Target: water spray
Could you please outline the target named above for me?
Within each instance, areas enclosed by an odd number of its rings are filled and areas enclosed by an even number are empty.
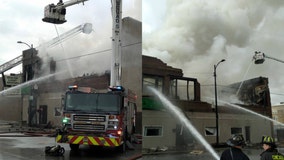
[[[230,103],[225,101],[219,100],[220,103],[230,106],[235,108],[246,112],[257,116],[265,119],[272,122],[282,126],[284,126],[284,124],[280,122],[268,117],[253,111],[246,108],[244,108],[238,105]],[[212,98],[206,97],[209,99],[214,99]]]
[[[236,93],[236,95],[237,97],[239,93],[241,88],[242,88],[242,86],[244,82],[245,77],[247,76],[248,72],[252,65],[252,62],[251,62],[247,70],[246,71],[241,83]]]
[[[30,86],[37,83],[38,82],[45,80],[46,80],[55,76],[55,75],[62,74],[62,72],[57,72],[59,73],[50,74],[36,79],[28,81],[19,85],[9,88],[0,92],[0,96],[1,95],[3,96],[12,91],[18,89],[28,86]]]
[[[66,56],[67,58],[67,55],[65,51],[65,47],[64,49],[61,38],[57,29],[56,25],[54,24],[55,29],[58,37],[59,39],[60,45],[63,51],[63,52]],[[69,73],[73,79],[74,77],[74,75],[71,69],[69,68],[72,68],[70,63],[71,62],[67,61],[67,65]]]
[[[165,96],[154,88],[150,87],[148,87],[161,101],[164,105],[169,110],[180,120],[184,123],[186,127],[199,142],[207,149],[216,160],[219,160],[220,158],[219,156],[211,146],[203,137],[191,123],[181,110],[170,102]]]
[[[242,110],[244,111],[260,117],[270,121],[279,125],[284,126],[284,124],[280,122],[268,117],[263,115],[250,110],[242,107],[238,105],[223,101],[220,102],[227,105],[228,105],[237,109]]]

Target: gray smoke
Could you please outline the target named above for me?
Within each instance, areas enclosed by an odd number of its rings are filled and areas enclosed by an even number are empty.
[[[90,34],[85,34],[81,33],[73,37],[62,42],[56,46],[50,47],[43,46],[39,48],[40,57],[44,59],[44,64],[48,65],[50,57],[54,58],[57,63],[56,67],[58,71],[68,71],[68,74],[60,78],[67,78],[80,76],[88,74],[101,74],[110,69],[111,54],[112,44],[111,46],[112,29],[111,2],[107,7],[104,1],[97,1],[96,3],[92,2],[86,2],[87,6],[76,6],[81,7],[80,14],[82,14],[82,10],[91,10],[94,8],[93,12],[84,12],[82,17],[74,19],[68,21],[77,21],[81,23],[82,19],[86,21],[82,23],[92,23],[93,27],[93,32]],[[129,1],[131,0],[123,1],[123,9],[122,13],[123,17],[128,16],[136,18],[141,20],[141,0]],[[70,30],[77,26],[70,26],[67,20],[65,24],[56,26],[59,33],[59,35]],[[79,11],[73,10],[74,8],[70,7],[66,16],[67,17],[73,15]],[[49,42],[49,40],[42,40],[42,43]],[[94,3],[91,5],[88,3]],[[102,6],[104,7],[97,7]]]
[[[281,67],[281,63],[272,60],[266,59],[264,63],[260,65],[251,64],[254,51],[260,51],[270,56],[284,60],[284,54],[282,54],[283,38],[284,32],[283,28],[284,14],[284,1],[278,0],[274,1],[256,0],[247,1],[243,0],[238,1],[234,0],[221,1],[215,0],[205,1],[207,0],[167,0],[166,7],[160,25],[153,30],[143,33],[143,54],[152,56],[156,56],[172,66],[178,68],[182,68],[185,76],[198,78],[202,86],[203,92],[209,92],[210,96],[214,95],[212,91],[213,77],[213,66],[218,63],[221,59],[227,59],[217,67],[217,79],[220,86],[226,85],[248,79],[261,76],[269,78],[269,83],[271,93],[281,93],[284,88],[283,83],[283,71],[276,69]],[[272,94],[272,103],[281,101],[281,96],[276,96]],[[251,66],[246,77],[244,76],[250,65]]]

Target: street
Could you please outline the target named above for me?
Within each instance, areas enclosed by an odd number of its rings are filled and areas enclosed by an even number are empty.
[[[208,153],[208,152],[200,150],[195,150],[191,151],[190,151],[187,153],[174,153],[170,154],[170,153],[154,154],[143,154],[143,160],[215,160],[213,156]],[[247,154],[250,159],[251,160],[260,160],[260,153],[262,152],[261,148],[247,148],[243,149],[244,153]],[[220,149],[215,149],[215,150],[219,156],[221,155],[224,149],[225,148],[218,148]],[[284,152],[283,148],[282,148],[278,150],[282,153],[284,153]]]
[[[56,145],[54,137],[38,136],[25,136],[24,134],[16,133],[10,133],[8,134],[0,134],[0,160],[59,160],[88,160],[92,159],[101,160],[125,160],[138,159],[139,155],[141,155],[141,144],[133,144],[135,148],[134,150],[128,150],[124,153],[120,153],[113,148],[97,148],[86,146],[80,146],[79,151],[75,152],[71,151],[68,144],[58,144],[65,148],[64,156],[57,157],[51,156],[46,155],[44,150],[46,146],[52,146]],[[187,159],[200,160],[198,159],[214,160],[214,157],[207,152],[203,150],[190,150],[187,152],[178,153],[176,152],[161,152],[159,153],[143,154],[143,158],[140,157],[139,159],[152,160],[189,160]],[[249,157],[252,160],[259,160],[260,156],[258,155],[263,151],[259,148],[245,148],[244,151]],[[214,150],[220,156],[224,148],[219,148]],[[279,151],[283,153],[283,147]]]
[[[139,149],[132,150],[128,150],[124,153],[117,152],[114,148],[110,149],[104,148],[91,148],[88,146],[80,146],[79,151],[75,152],[71,151],[68,144],[60,144],[65,150],[64,156],[59,157],[49,156],[45,155],[44,151],[46,146],[52,146],[56,145],[54,137],[35,136],[33,137],[22,137],[21,138],[22,134],[18,134],[8,135],[1,134],[0,141],[0,160],[59,160],[80,160],[82,159],[87,160],[91,159],[102,160],[128,160],[132,159],[141,153],[140,151],[141,144],[132,144]]]

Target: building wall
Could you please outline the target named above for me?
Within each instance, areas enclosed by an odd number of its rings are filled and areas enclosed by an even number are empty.
[[[41,97],[47,97],[45,98],[39,99],[38,104],[39,105],[37,106],[46,105],[48,110],[47,115],[47,121],[50,121],[53,125],[54,126],[60,126],[62,122],[61,123],[62,117],[60,115],[56,116],[55,115],[55,108],[57,108],[61,110],[61,98],[64,93],[58,92],[56,93],[49,93],[41,94]]]
[[[162,111],[144,110],[143,111],[142,117],[143,131],[143,140],[142,147],[145,148],[150,148],[159,146],[160,147],[164,146],[171,147],[175,147],[176,143],[176,133],[175,131],[177,122],[175,121],[174,117],[166,112]],[[157,127],[161,126],[162,128],[162,135],[160,136],[146,136],[145,133],[145,127],[152,127],[150,126]]]
[[[9,92],[7,92],[1,89],[5,89],[4,88],[2,77],[0,77],[0,114],[0,120],[9,121],[20,121],[21,117],[21,108],[22,104],[21,97],[20,95],[10,95]]]
[[[279,104],[281,105],[272,106],[272,115],[273,119],[279,122],[280,123],[274,123],[274,136],[276,140],[277,142],[278,140],[278,142],[283,144],[284,142],[284,133],[283,135],[284,131],[284,106],[283,104]]]
[[[179,147],[178,139],[182,136],[188,139],[192,139],[192,141],[187,141],[188,146],[192,143],[198,143],[198,139],[193,136],[190,128],[184,128],[182,130],[176,126],[182,125],[180,120],[176,119],[175,116],[165,111],[143,110],[143,149],[155,148],[165,146],[170,147]],[[231,128],[241,128],[241,132],[246,140],[249,140],[249,143],[256,145],[259,144],[263,135],[272,135],[272,127],[271,122],[262,118],[257,117],[247,114],[219,114],[219,144],[225,144],[228,139],[232,136]],[[192,124],[197,130],[204,139],[210,144],[216,143],[216,135],[207,135],[205,132],[205,128],[211,127],[214,128],[216,120],[215,113],[193,112],[186,112],[186,114]],[[145,126],[162,126],[163,130],[162,136],[157,136],[153,137],[145,135]],[[250,127],[250,133],[248,138],[246,132],[246,127]],[[189,132],[190,134],[185,133]]]
[[[6,96],[0,95],[0,120],[9,121],[20,121],[21,117],[21,104],[22,106],[21,97],[19,96]]]
[[[275,106],[272,106],[272,115],[273,119],[277,120],[279,122],[284,123],[284,105],[279,105]]]
[[[250,143],[255,144],[261,143],[260,142],[263,135],[272,135],[272,127],[271,122],[265,119],[247,114],[231,114],[221,113],[223,114],[219,114],[219,141],[220,143],[224,143],[232,136],[231,132],[231,128],[241,128],[242,130],[242,135],[243,135],[245,139],[250,139]],[[205,134],[205,128],[208,127],[215,127],[216,122],[216,118],[215,113],[187,112],[188,117],[190,117],[190,121],[194,124],[201,134],[211,144],[216,143],[216,136],[209,136]],[[247,126],[250,127],[250,137],[246,137],[245,127]]]

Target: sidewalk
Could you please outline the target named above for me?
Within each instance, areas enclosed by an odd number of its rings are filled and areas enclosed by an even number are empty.
[[[46,129],[35,127],[29,127],[25,125],[20,125],[19,122],[1,121],[0,122],[0,137],[5,137],[9,136],[13,137],[22,136],[55,136],[56,131],[54,130],[56,129]]]

